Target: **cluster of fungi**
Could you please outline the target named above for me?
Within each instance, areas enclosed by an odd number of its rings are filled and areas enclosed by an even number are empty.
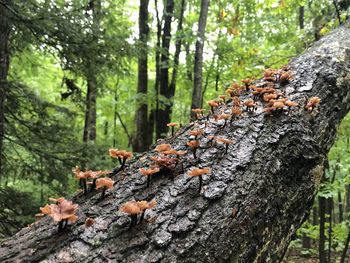
[[[298,103],[288,98],[280,88],[287,84],[294,78],[288,68],[285,66],[280,69],[266,69],[263,76],[263,80],[255,82],[250,79],[242,79],[242,84],[234,83],[226,90],[225,94],[207,102],[212,111],[205,116],[205,109],[191,109],[196,118],[192,130],[188,131],[189,139],[186,144],[178,147],[182,149],[174,149],[172,145],[166,143],[157,145],[154,150],[156,154],[150,157],[148,162],[143,162],[144,167],[139,169],[140,174],[146,177],[146,189],[150,186],[152,176],[159,174],[170,176],[173,181],[176,173],[181,164],[181,173],[184,173],[183,160],[194,160],[196,164],[187,172],[187,177],[199,177],[199,193],[201,192],[203,181],[202,176],[211,173],[211,169],[207,167],[201,167],[197,151],[202,148],[214,147],[214,143],[226,145],[222,153],[227,155],[229,146],[237,141],[223,136],[214,135],[206,136],[205,127],[210,123],[223,128],[239,118],[245,113],[249,115],[254,113],[259,106],[263,106],[263,114],[273,116],[285,112],[289,115],[292,108],[299,107]],[[131,152],[111,148],[108,153],[111,157],[119,160],[120,166],[110,171],[81,171],[78,167],[74,168],[73,172],[80,183],[85,195],[98,189],[102,189],[101,200],[105,197],[106,190],[113,188],[116,183],[108,176],[114,176],[124,169],[127,160],[133,156]],[[40,208],[42,213],[38,216],[49,215],[55,221],[59,223],[59,230],[64,229],[68,221],[73,223],[77,220],[76,211],[78,205],[61,198],[51,200],[56,203]],[[156,199],[150,201],[140,200],[127,201],[118,210],[129,215],[131,220],[130,227],[142,222],[146,210],[156,207]],[[321,101],[319,97],[310,97],[303,108],[311,114]],[[173,138],[177,123],[170,123],[166,125],[171,128],[171,135]],[[86,228],[94,224],[94,219],[88,218],[85,223]],[[220,108],[224,111],[219,113],[218,107],[223,104],[227,106]]]

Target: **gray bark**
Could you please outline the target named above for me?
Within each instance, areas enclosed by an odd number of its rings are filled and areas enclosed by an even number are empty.
[[[262,104],[255,113],[245,113],[241,118],[223,127],[212,122],[206,123],[205,134],[200,140],[201,147],[197,151],[198,160],[194,159],[191,152],[181,158],[184,173],[180,167],[174,180],[167,174],[152,178],[150,188],[145,188],[146,179],[137,170],[150,164],[149,157],[155,154],[154,149],[129,162],[125,170],[115,176],[116,186],[108,191],[105,199],[98,202],[101,193],[92,193],[86,198],[77,194],[72,201],[80,204],[78,222],[61,233],[57,233],[57,226],[48,218],[44,218],[29,227],[23,229],[11,238],[2,242],[0,246],[0,262],[218,262],[278,262],[283,256],[290,241],[296,230],[307,217],[324,170],[324,161],[329,150],[334,141],[338,125],[350,108],[350,29],[344,27],[335,31],[315,44],[315,46],[289,64],[295,78],[283,88],[287,96],[301,105],[290,112],[267,116],[262,113]],[[153,222],[143,223],[129,229],[130,218],[118,211],[118,207],[127,201],[135,199],[150,199],[154,197],[158,203],[155,209],[146,212],[146,219]],[[189,130],[204,126],[205,120],[193,122],[179,130],[175,137],[163,140],[177,149],[185,149]],[[198,194],[198,178],[191,178],[186,175],[189,168],[198,167],[211,167],[211,174],[203,177],[202,193]],[[214,134],[234,139],[238,142],[230,145],[226,154],[224,145],[210,146],[208,136]],[[310,96],[319,96],[322,100],[318,108],[311,113],[304,111],[304,105]],[[96,222],[91,228],[84,228],[86,216],[95,218]],[[231,105],[222,105],[217,111],[230,111]]]

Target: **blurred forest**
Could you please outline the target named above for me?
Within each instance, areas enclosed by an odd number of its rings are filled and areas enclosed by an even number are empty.
[[[142,0],[138,1],[114,0],[27,0],[0,0],[0,240],[12,234],[33,221],[39,206],[46,204],[49,197],[70,196],[76,192],[78,184],[72,173],[72,167],[79,166],[83,169],[111,169],[115,166],[107,156],[108,148],[129,149],[138,152],[145,151],[154,142],[168,133],[167,122],[189,123],[192,108],[208,108],[205,102],[222,94],[228,86],[247,77],[258,78],[265,68],[279,68],[347,19],[350,14],[350,0],[173,0]],[[348,156],[350,149],[350,117],[346,117],[339,130],[338,138],[329,155],[329,166],[309,218],[292,243],[285,260],[292,263],[296,256],[319,258],[321,262],[332,262],[340,259],[350,240],[350,160]]]

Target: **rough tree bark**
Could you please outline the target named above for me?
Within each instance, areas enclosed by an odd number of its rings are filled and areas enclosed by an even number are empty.
[[[194,64],[194,77],[192,97],[191,109],[199,108],[201,107],[202,93],[202,82],[203,60],[203,54],[205,38],[205,31],[210,0],[202,0],[201,5],[200,14],[198,24],[198,29],[196,45]],[[195,115],[192,111],[191,118],[194,119]]]
[[[7,88],[8,88],[7,78],[9,66],[9,40],[10,28],[9,21],[5,13],[7,11],[5,7],[0,4],[0,184],[3,173],[3,141],[5,133],[5,104]],[[6,3],[9,1],[5,1],[5,5]]]
[[[148,8],[149,0],[140,0],[139,15],[139,38],[140,46],[138,62],[138,75],[137,92],[147,97],[148,81],[148,61],[147,57],[148,51],[147,44],[149,32],[148,21]],[[151,142],[148,137],[152,137],[153,133],[148,134],[148,105],[143,96],[136,112],[136,134],[135,138],[133,142],[133,150],[136,152],[142,152],[148,149],[149,145],[148,142]]]
[[[186,149],[189,129],[204,128],[206,133],[200,140],[201,147],[197,152],[198,159],[194,159],[191,152],[184,156],[174,181],[166,174],[153,178],[149,188],[145,188],[146,178],[139,173],[139,168],[150,164],[149,157],[155,154],[154,149],[129,162],[125,170],[114,177],[117,183],[113,189],[109,190],[105,199],[99,202],[100,193],[92,193],[87,198],[77,195],[73,201],[80,204],[78,222],[61,233],[57,233],[57,226],[53,224],[50,218],[43,218],[31,226],[23,229],[11,238],[2,242],[0,246],[0,262],[184,262],[278,262],[283,256],[290,241],[296,230],[307,217],[324,170],[325,157],[334,141],[338,125],[350,108],[350,29],[342,27],[316,43],[314,47],[289,64],[295,78],[283,88],[287,96],[301,105],[287,113],[266,116],[262,111],[262,105],[253,113],[245,113],[241,118],[225,126],[204,120],[194,122],[180,129],[173,138],[168,138],[162,141],[171,143],[175,149]],[[148,221],[128,229],[129,217],[118,211],[118,207],[127,201],[135,199],[150,199],[154,197],[158,201],[157,207],[145,213]],[[198,166],[211,168],[211,175],[204,176],[202,192],[198,194],[198,178],[190,178],[186,174],[189,169]],[[210,146],[208,136],[216,134],[238,141],[229,147],[227,154],[223,145]],[[311,113],[304,110],[305,101],[312,96],[319,96],[322,100],[318,108]],[[95,218],[95,224],[89,228],[84,227],[86,216]],[[216,113],[231,110],[230,104],[221,106]]]

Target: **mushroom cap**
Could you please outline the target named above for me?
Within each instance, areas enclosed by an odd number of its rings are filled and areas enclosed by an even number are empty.
[[[104,187],[108,189],[114,188],[113,187],[114,181],[110,178],[98,178],[96,181],[96,189],[98,189]]]
[[[160,144],[156,146],[155,151],[159,152],[168,151],[172,149],[170,144]]]
[[[200,109],[199,108],[195,109],[190,110],[195,113],[201,113],[205,110],[204,109]]]
[[[153,168],[147,169],[141,168],[140,171],[142,175],[147,176],[151,175],[152,174],[156,173],[160,171],[159,167],[154,167],[156,168],[151,169]]]
[[[216,101],[214,100],[210,100],[206,102],[208,103],[207,104],[212,107],[218,107],[219,105],[220,104]]]
[[[119,211],[126,213],[130,215],[133,215],[141,213],[141,210],[139,206],[138,206],[136,201],[130,201],[122,205],[119,209]]]
[[[217,137],[216,137],[215,140],[220,143],[229,144],[234,143],[237,141],[225,138]]]
[[[278,102],[274,102],[272,106],[272,107],[276,109],[277,108],[282,108],[286,105],[281,101],[276,101]]]
[[[59,222],[62,220],[66,219],[69,221],[74,223],[77,219],[77,217],[75,214],[78,207],[78,205],[73,203],[72,201],[67,200],[63,198],[60,198],[56,199],[57,200],[57,204],[50,204],[40,208],[41,212],[48,215],[53,218],[54,221]]]
[[[321,100],[319,97],[315,96],[310,98],[309,99],[307,103],[307,107],[311,107],[315,106],[319,104]]]
[[[168,123],[167,126],[169,127],[173,127],[178,126],[178,123]]]
[[[124,150],[112,149],[113,148],[109,149],[109,154],[112,158],[116,158],[127,159],[132,157],[133,155],[132,153]]]
[[[299,104],[293,101],[287,100],[286,102],[285,100],[285,105],[289,107],[293,107],[298,105]]]
[[[149,158],[154,161],[157,166],[169,168],[173,168],[176,164],[178,160],[178,158],[173,158],[162,156],[154,156]]]
[[[196,176],[200,176],[204,174],[206,174],[210,172],[210,168],[206,168],[208,167],[202,169],[198,168],[195,168],[188,172],[187,175],[192,177]]]
[[[217,120],[226,120],[230,118],[232,116],[229,114],[219,114],[221,115],[217,115]]]
[[[172,150],[161,152],[165,155],[174,155],[181,156],[186,154],[188,152],[186,151],[180,151],[180,150],[178,151],[174,149],[170,149]]]
[[[192,148],[198,148],[199,146],[199,142],[195,140],[192,140],[187,142],[187,146],[191,147]]]
[[[204,131],[202,130],[204,129],[196,129],[198,130],[193,130],[188,132],[189,135],[194,136],[198,136],[202,135]]]
[[[242,113],[242,111],[240,107],[234,106],[232,109],[232,114],[235,115],[241,115]]]
[[[110,174],[112,172],[108,170],[100,170],[98,171],[91,171],[91,173],[90,177],[94,179],[104,175]]]
[[[252,107],[256,106],[254,100],[253,99],[249,99],[245,101],[244,100],[244,105],[248,107]]]
[[[252,80],[247,78],[248,79],[242,79],[241,82],[245,84],[248,84],[252,82]]]

